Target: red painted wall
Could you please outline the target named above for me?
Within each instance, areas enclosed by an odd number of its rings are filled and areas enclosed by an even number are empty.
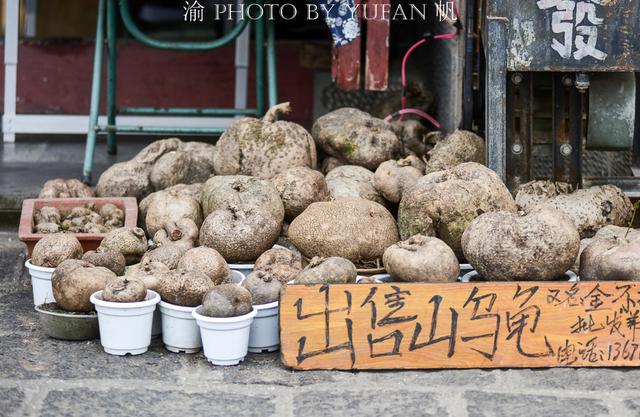
[[[165,51],[148,48],[129,40],[122,40],[118,46],[118,71],[117,106],[232,107],[234,98],[234,46],[206,52],[187,52]],[[20,44],[18,62],[18,113],[44,113],[87,114],[89,110],[93,49],[93,43],[73,42],[63,42],[37,43]],[[301,44],[296,43],[279,43],[277,49],[278,84],[280,101],[291,101],[294,112],[286,118],[310,127],[313,113],[313,70],[301,67],[299,56]],[[255,83],[251,66],[249,86],[249,106],[255,105]],[[0,89],[4,90],[4,70],[0,74]],[[105,88],[103,83],[102,93],[104,101]],[[4,55],[0,46],[0,56]]]

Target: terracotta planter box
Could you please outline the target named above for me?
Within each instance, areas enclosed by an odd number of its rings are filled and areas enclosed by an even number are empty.
[[[55,207],[61,210],[82,206],[87,203],[93,203],[98,210],[104,205],[108,203],[112,203],[124,211],[125,218],[124,221],[124,227],[137,227],[138,208],[136,198],[132,197],[107,197],[103,198],[73,198],[51,199],[27,199],[23,201],[22,209],[19,228],[19,239],[27,245],[28,253],[30,257],[33,248],[37,242],[47,234],[33,232],[34,228],[34,217],[35,211],[45,206]],[[79,240],[82,245],[84,251],[95,250],[100,244],[105,235],[104,233],[71,233]]]

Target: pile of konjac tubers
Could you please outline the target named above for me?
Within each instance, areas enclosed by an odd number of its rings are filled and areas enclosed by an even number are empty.
[[[353,283],[362,270],[387,271],[394,280],[408,282],[453,282],[459,278],[459,264],[469,262],[485,280],[560,280],[568,270],[575,270],[585,279],[640,279],[640,231],[629,229],[634,215],[633,205],[620,189],[610,185],[574,191],[568,184],[535,181],[521,186],[515,198],[496,174],[484,165],[484,140],[471,132],[460,131],[444,134],[415,127],[415,119],[389,124],[357,109],[341,108],[318,119],[309,134],[302,126],[275,118],[291,110],[287,102],[270,109],[264,118],[240,118],[222,136],[216,146],[170,139],[160,140],[146,147],[134,159],[111,166],[98,180],[98,196],[134,196],[139,198],[139,227],[112,230],[95,253],[84,254],[86,261],[122,277],[115,285],[119,290],[135,283],[136,295],[141,287],[157,291],[166,302],[186,306],[204,304],[207,314],[225,316],[247,312],[247,305],[277,302],[281,288],[288,283]],[[231,278],[230,263],[255,264],[239,290]],[[59,274],[71,273],[74,268],[63,268]],[[109,254],[117,254],[117,263]]]

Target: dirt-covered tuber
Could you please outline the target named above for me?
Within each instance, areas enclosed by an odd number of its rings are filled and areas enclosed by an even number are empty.
[[[44,236],[36,243],[32,252],[31,262],[33,265],[50,268],[55,268],[64,261],[70,259],[80,259],[83,255],[83,249],[78,239],[71,235],[60,233],[55,233]]]
[[[247,314],[251,312],[253,308],[253,304],[251,294],[246,288],[233,284],[222,284],[215,287],[207,293],[202,300],[203,314],[210,317],[233,317]]]

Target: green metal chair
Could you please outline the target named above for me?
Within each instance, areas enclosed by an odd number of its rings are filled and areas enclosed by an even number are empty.
[[[250,18],[241,19],[229,33],[219,39],[203,42],[178,42],[157,40],[146,35],[137,27],[130,14],[128,0],[99,0],[93,69],[89,128],[87,137],[83,170],[83,182],[90,185],[97,134],[107,134],[107,149],[109,154],[117,154],[117,133],[180,134],[216,135],[223,133],[223,128],[185,127],[116,126],[116,114],[172,116],[206,116],[213,117],[262,116],[265,111],[265,91],[264,87],[265,69],[265,48],[267,52],[266,60],[268,85],[268,101],[270,106],[277,104],[277,93],[274,21],[262,19],[253,21],[255,42],[256,107],[249,109],[223,108],[158,108],[142,107],[116,108],[116,40],[117,18],[116,1],[118,2],[120,15],[125,28],[135,39],[143,44],[157,49],[187,51],[202,51],[215,49],[226,45],[238,38],[249,25]],[[107,124],[102,126],[98,124],[103,60],[105,12],[106,3],[107,65]],[[264,0],[245,0],[243,9],[254,3],[262,5]],[[265,25],[266,27],[266,49],[265,46]]]

